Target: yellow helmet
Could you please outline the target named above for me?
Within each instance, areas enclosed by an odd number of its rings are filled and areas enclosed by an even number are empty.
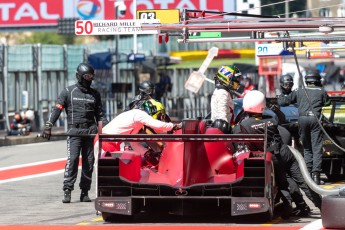
[[[238,68],[236,66],[232,65],[227,65],[229,66],[222,66],[217,72],[215,76],[216,84],[217,82],[222,85],[223,85],[229,89],[232,90],[238,90],[240,85],[240,78],[242,75],[242,74]]]
[[[145,101],[142,106],[143,110],[144,110],[151,116],[155,119],[160,120],[164,120],[165,118],[165,109],[162,103],[159,102],[153,99],[152,99]]]

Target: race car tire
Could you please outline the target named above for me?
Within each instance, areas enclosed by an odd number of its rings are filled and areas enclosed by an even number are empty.
[[[270,206],[268,211],[267,214],[266,220],[269,221],[273,220],[274,216],[275,200],[275,194],[276,186],[275,175],[273,162],[271,162],[271,188],[269,190],[269,200]]]
[[[268,190],[268,194],[265,195],[268,197],[269,204],[269,208],[268,211],[264,213],[258,214],[258,219],[261,221],[267,222],[268,221],[272,221],[274,218],[275,199],[276,198],[275,195],[276,186],[274,170],[273,162],[271,162],[271,183]]]
[[[344,229],[345,227],[345,221],[344,217],[345,209],[345,196],[333,195],[330,195],[323,197],[322,202],[321,212],[322,224],[324,228],[329,229]]]
[[[105,222],[118,222],[116,223],[123,222],[130,222],[133,218],[133,216],[124,215],[120,215],[112,213],[102,212],[102,217]]]

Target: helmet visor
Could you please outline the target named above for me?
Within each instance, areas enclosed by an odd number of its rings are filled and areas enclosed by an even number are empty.
[[[238,90],[240,86],[240,83],[236,81],[231,81],[229,84],[231,89],[236,90]]]
[[[94,80],[94,74],[84,74],[83,77],[85,80],[90,81]]]
[[[153,118],[157,120],[164,121],[165,121],[165,112],[166,111],[163,110],[159,111],[151,116],[153,117]]]
[[[293,83],[291,82],[284,82],[280,85],[285,89],[291,89],[293,85]]]

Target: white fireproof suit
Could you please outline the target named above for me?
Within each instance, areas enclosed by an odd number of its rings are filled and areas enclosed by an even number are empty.
[[[224,89],[220,89],[216,88],[213,93],[212,97],[211,98],[211,119],[213,122],[217,119],[221,119],[228,122],[230,126],[232,123],[233,118],[234,102],[232,99],[231,95],[228,91]]]
[[[175,125],[169,121],[169,123],[160,121],[153,118],[145,112],[141,110],[137,109],[132,109],[124,112],[115,117],[112,121],[102,128],[102,133],[107,134],[137,134],[145,125],[151,128],[158,133],[171,131]],[[104,148],[107,148],[107,151],[116,151],[120,150],[120,142],[102,142],[102,151],[101,156],[105,154]],[[98,136],[95,137],[94,147],[95,165],[94,163],[97,178],[98,171],[97,173],[98,163],[99,145]],[[142,146],[137,142],[132,142],[131,146],[135,152],[143,156],[147,149]],[[96,195],[97,193],[97,179],[96,181]]]
[[[138,134],[140,130],[144,127],[144,125],[149,127],[158,133],[167,132],[173,130],[174,124],[170,122],[169,123],[160,121],[153,118],[145,112],[141,110],[137,109],[131,109],[133,110],[126,111],[122,113],[117,116],[105,126],[103,127],[102,132],[104,134]],[[121,143],[117,142],[102,142],[102,155],[107,151],[119,151]],[[131,146],[137,153],[142,155],[148,150],[136,142],[132,142]],[[99,149],[98,140],[98,136],[95,140],[94,146],[95,166],[97,166]],[[107,148],[106,150],[103,148]]]

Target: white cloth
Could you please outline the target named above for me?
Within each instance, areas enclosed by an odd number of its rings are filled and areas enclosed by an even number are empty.
[[[230,125],[233,115],[234,105],[234,101],[232,100],[231,95],[229,92],[224,89],[220,89],[216,88],[213,93],[212,97],[211,98],[211,119],[213,122],[217,119],[221,119],[228,122]]]

